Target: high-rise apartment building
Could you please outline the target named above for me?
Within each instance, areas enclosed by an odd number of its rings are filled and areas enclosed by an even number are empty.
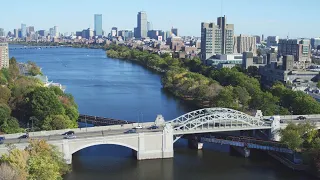
[[[19,36],[19,34],[18,29],[14,29],[14,38],[18,38]]]
[[[311,48],[313,49],[317,49],[319,45],[319,49],[320,47],[320,38],[312,38],[311,41]]]
[[[140,12],[138,12],[137,19],[137,26],[136,31],[138,31],[134,34],[137,35],[134,37],[139,38],[146,38],[147,36],[147,16],[146,12],[142,11]]]
[[[54,35],[52,36],[56,37],[59,37],[59,33],[58,26],[54,26],[53,30],[54,28]]]
[[[9,68],[9,56],[8,43],[0,43],[0,69],[5,68]]]
[[[267,39],[267,45],[268,47],[273,46],[278,46],[279,40],[279,36],[268,36]]]
[[[4,29],[2,28],[0,28],[0,37],[5,37],[6,36],[5,33]]]
[[[102,30],[102,14],[95,14],[94,17],[94,26],[95,36],[101,36],[103,35]]]
[[[214,22],[208,23],[201,23],[201,46],[202,60],[206,60],[216,54],[232,54],[234,50],[234,25],[232,24],[226,24],[226,18],[225,16],[223,17],[218,17],[217,21],[218,21],[216,26]]]
[[[152,22],[149,22],[148,20],[147,25],[147,31],[149,31],[153,30],[153,26]]]
[[[242,54],[244,52],[252,52],[254,56],[255,55],[257,50],[256,47],[256,37],[254,36],[248,36],[240,34],[239,36],[235,36],[234,40],[235,40],[236,44],[235,42],[236,46],[235,49],[237,53],[241,53]]]
[[[311,54],[311,50],[310,39],[279,39],[278,48],[278,55],[282,56],[289,55],[293,55],[295,61],[304,62],[310,62],[311,60],[310,58]]]
[[[55,33],[54,28],[50,28],[49,31],[49,33],[51,37],[55,36]]]
[[[178,31],[178,29],[177,28],[173,28],[172,26],[171,31],[171,33],[175,35],[175,36],[179,36]]]
[[[26,36],[27,31],[26,28],[26,24],[21,24],[21,38],[25,38]]]
[[[257,35],[255,36],[256,38],[256,43],[259,44],[261,43],[261,37]]]

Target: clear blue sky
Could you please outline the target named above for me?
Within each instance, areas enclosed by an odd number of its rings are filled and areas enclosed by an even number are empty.
[[[103,29],[108,32],[114,26],[120,29],[133,29],[136,25],[136,18],[137,12],[143,10],[147,12],[148,20],[152,22],[154,29],[168,30],[173,26],[178,28],[181,35],[193,35],[200,36],[200,23],[212,21],[216,22],[216,18],[221,15],[221,0],[160,0],[158,1],[148,0],[63,0],[48,1],[38,0],[34,0],[26,1],[2,1],[1,6],[0,27],[5,29],[6,32],[11,31],[15,28],[19,28],[21,23],[25,23],[28,26],[35,26],[36,30],[43,29],[47,30],[55,25],[59,26],[59,32],[73,32],[90,27],[94,27],[93,19],[95,14],[103,14]],[[289,32],[289,37],[316,37],[320,36],[320,23],[318,23],[318,10],[320,6],[320,0],[269,0],[265,1],[255,0],[222,0],[223,4],[222,14],[227,15],[227,23],[235,24],[235,34],[260,35],[278,35],[285,38]]]

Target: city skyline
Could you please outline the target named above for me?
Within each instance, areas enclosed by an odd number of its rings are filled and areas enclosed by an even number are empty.
[[[290,38],[303,37],[318,37],[317,26],[313,21],[316,8],[320,3],[316,0],[310,0],[308,3],[285,0],[279,1],[272,0],[267,3],[259,2],[252,0],[247,0],[239,2],[234,0],[216,0],[214,1],[204,0],[200,3],[194,4],[179,2],[172,2],[168,0],[164,0],[161,4],[144,0],[139,0],[132,2],[117,2],[115,5],[122,8],[104,8],[112,2],[95,0],[91,3],[100,5],[93,9],[87,9],[88,4],[84,2],[77,2],[75,7],[75,1],[66,1],[58,0],[55,4],[50,5],[48,9],[34,7],[34,3],[21,2],[15,8],[15,13],[10,12],[9,8],[4,9],[4,14],[10,14],[10,19],[5,16],[0,17],[0,21],[6,32],[19,28],[22,23],[28,26],[35,26],[35,30],[46,29],[55,26],[59,26],[59,32],[74,32],[80,29],[94,28],[94,14],[102,14],[103,18],[103,30],[109,32],[112,27],[118,27],[118,29],[128,29],[132,30],[136,25],[136,14],[140,11],[145,11],[148,16],[148,21],[153,22],[153,29],[157,29],[168,30],[174,27],[178,28],[181,35],[189,35],[200,36],[201,32],[199,26],[203,22],[211,22],[221,15],[226,15],[229,23],[235,24],[235,34],[258,35],[265,34],[265,36],[274,35],[278,35],[285,38],[288,34]],[[290,12],[300,12],[288,15],[284,14],[283,8],[290,9]],[[9,7],[13,5],[8,2],[3,2],[4,7]],[[32,13],[28,10],[32,7],[38,9]],[[306,28],[311,25],[316,28]],[[221,1],[223,5],[221,10]]]

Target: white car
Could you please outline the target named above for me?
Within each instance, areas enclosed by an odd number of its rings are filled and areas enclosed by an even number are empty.
[[[140,125],[139,125],[134,128],[135,129],[142,129],[144,128]]]

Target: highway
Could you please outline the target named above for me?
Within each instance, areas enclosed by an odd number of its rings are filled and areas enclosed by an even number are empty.
[[[112,130],[108,130],[89,132],[85,132],[77,133],[73,134],[77,137],[74,139],[79,139],[93,137],[99,137],[108,136],[125,134],[125,132],[133,128],[128,128],[130,129]],[[61,135],[57,134],[58,135],[42,136],[30,136],[31,139],[43,139],[49,141],[60,140],[65,139],[66,136]],[[5,139],[3,142],[3,144],[13,144],[24,143],[28,142],[29,139],[25,138],[21,139],[17,138],[13,138],[11,139]],[[153,130],[145,129],[138,129],[137,128],[136,133],[148,132],[159,132],[163,130],[164,129],[160,127],[157,129],[151,129]],[[136,134],[135,133],[131,133],[134,134]]]

